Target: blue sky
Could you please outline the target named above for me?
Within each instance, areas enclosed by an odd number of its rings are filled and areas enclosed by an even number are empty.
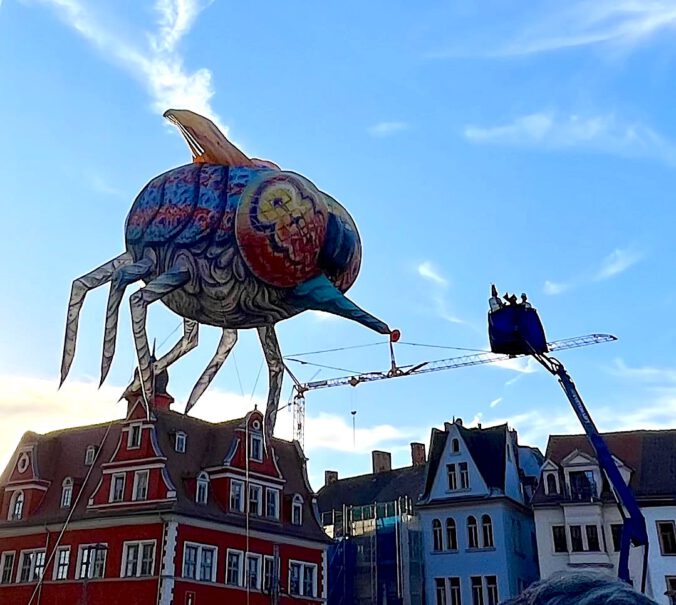
[[[66,386],[56,389],[67,300],[72,280],[123,251],[123,224],[134,197],[151,177],[190,160],[187,147],[160,115],[168,107],[189,108],[215,118],[229,137],[248,153],[304,174],[348,207],[359,226],[364,247],[363,269],[350,297],[403,333],[405,341],[485,349],[488,286],[528,293],[543,317],[550,340],[601,331],[618,335],[619,342],[561,354],[602,430],[676,426],[674,207],[676,124],[674,116],[676,4],[664,1],[528,2],[504,1],[403,3],[381,2],[302,3],[96,0],[0,0],[0,110],[3,120],[1,208],[3,217],[0,361],[0,459],[6,460],[23,430],[42,431],[121,415],[123,405],[115,403],[134,367],[127,305],[122,306],[117,357],[105,386],[97,391],[106,290],[92,292],[84,305],[76,359]],[[306,445],[315,488],[327,467],[346,475],[368,471],[371,448],[392,450],[395,466],[409,463],[408,442],[428,439],[430,429],[457,415],[469,422],[511,422],[525,442],[544,448],[548,433],[578,431],[575,419],[553,378],[524,361],[311,393],[307,397]],[[193,412],[212,420],[235,417],[265,397],[267,387],[257,337],[243,332],[234,354]],[[381,342],[381,337],[345,320],[306,314],[278,326],[280,341],[285,354]],[[200,346],[172,368],[170,390],[181,404],[214,351],[219,333],[206,327],[200,335]],[[318,363],[361,371],[385,368],[389,361],[385,344],[307,358]],[[149,332],[165,352],[177,336],[178,318],[157,304],[150,311]],[[452,356],[455,352],[398,346],[401,362]],[[278,435],[290,435],[291,414],[279,415]],[[316,369],[294,366],[300,379],[310,379]],[[350,410],[357,410],[354,444]]]

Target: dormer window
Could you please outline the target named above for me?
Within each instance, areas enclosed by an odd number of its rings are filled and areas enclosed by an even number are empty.
[[[545,474],[545,487],[546,495],[553,495],[559,493],[558,484],[556,474],[551,472]]]
[[[178,431],[175,435],[175,451],[181,453],[185,453],[186,449],[186,445],[187,437],[186,433],[182,432],[183,431]]]
[[[19,520],[23,517],[24,496],[23,491],[17,490],[14,494],[10,505],[10,509],[9,520]]]
[[[299,494],[295,494],[293,498],[292,509],[292,525],[302,525],[302,514],[303,498]]]
[[[62,482],[61,507],[64,508],[70,508],[72,500],[73,487],[73,483],[72,478],[68,477]]]
[[[134,424],[129,427],[128,436],[128,440],[127,449],[135,449],[140,447],[141,439],[141,424]]]
[[[201,472],[198,477],[197,481],[196,496],[196,503],[201,504],[207,504],[208,494],[209,478],[206,472]]]
[[[451,442],[451,452],[455,454],[456,454],[460,452],[459,439],[455,438],[453,438]]]
[[[96,455],[97,448],[93,445],[89,445],[86,450],[85,457],[85,465],[91,466],[94,462]]]
[[[263,444],[262,435],[254,433],[250,437],[250,459],[260,462],[262,462],[263,458]]]

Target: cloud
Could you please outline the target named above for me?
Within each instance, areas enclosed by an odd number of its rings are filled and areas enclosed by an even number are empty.
[[[449,286],[446,278],[442,276],[438,269],[429,261],[424,261],[418,265],[417,270],[418,274],[424,278],[440,286],[445,287]]]
[[[329,313],[321,311],[312,310],[307,313],[316,321],[319,322],[327,322],[336,321],[340,319],[340,317],[336,315]]]
[[[211,99],[214,93],[211,73],[206,67],[191,71],[186,68],[178,48],[180,43],[190,30],[197,16],[209,3],[196,0],[156,0],[154,7],[157,17],[156,30],[134,35],[131,42],[122,32],[116,31],[102,13],[91,10],[96,4],[86,5],[79,0],[36,0],[40,3],[52,7],[63,21],[94,46],[109,60],[121,66],[146,88],[152,100],[152,108],[162,114],[167,108],[186,108],[219,121],[211,105]]]
[[[538,362],[530,356],[526,356],[515,358],[502,360],[491,363],[491,367],[497,367],[514,371],[523,374],[531,374],[537,372],[540,367]]]
[[[660,368],[647,366],[637,367],[629,367],[621,358],[617,358],[609,369],[610,373],[616,376],[645,382],[660,383],[676,383],[676,368]]]
[[[498,397],[490,402],[489,406],[492,408],[496,407],[497,405],[501,403],[503,399],[502,397]]]
[[[371,136],[379,138],[388,137],[408,129],[408,123],[396,121],[385,122],[380,122],[368,128],[367,131]]]
[[[570,285],[568,284],[550,281],[546,279],[544,286],[544,293],[550,295],[556,295],[561,293],[569,289]]]
[[[639,122],[626,122],[611,114],[583,116],[575,114],[563,114],[551,111],[542,111],[516,117],[511,121],[497,126],[485,126],[467,125],[464,130],[464,136],[470,143],[545,149],[550,151],[580,148],[590,151],[612,154],[625,157],[645,157],[655,159],[670,165],[676,165],[676,144],[651,128]]]
[[[424,261],[416,266],[416,271],[422,278],[431,283],[433,287],[430,298],[435,309],[437,316],[451,323],[460,324],[465,324],[466,322],[453,313],[447,300],[444,291],[449,287],[449,281],[431,261]]]

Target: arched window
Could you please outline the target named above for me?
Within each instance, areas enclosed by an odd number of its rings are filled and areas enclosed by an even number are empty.
[[[478,548],[479,545],[478,540],[478,530],[476,518],[473,516],[469,516],[467,519],[468,543],[468,548]]]
[[[446,518],[446,545],[448,550],[458,550],[457,541],[456,524],[453,518]]]
[[[10,508],[9,520],[20,520],[22,517],[24,501],[24,496],[23,491],[19,490],[14,493],[11,503]]]
[[[70,508],[72,500],[73,486],[73,480],[69,477],[64,479],[62,484],[61,507],[64,508]]]
[[[85,465],[90,466],[92,465],[94,461],[96,456],[96,452],[97,448],[93,445],[89,445],[86,449],[85,456]]]
[[[442,528],[440,520],[434,519],[432,523],[433,543],[433,550],[436,552],[443,550],[443,539]]]
[[[547,494],[557,494],[558,492],[557,486],[556,477],[554,473],[547,473],[546,478]]]
[[[494,545],[492,523],[490,516],[485,513],[482,517],[482,529],[483,547],[486,548],[493,547]]]
[[[208,494],[209,478],[206,472],[201,472],[197,478],[196,503],[201,504],[207,504]]]
[[[454,453],[459,453],[460,449],[459,445],[459,441],[457,438],[453,438],[451,444],[451,451]]]
[[[302,514],[303,498],[299,494],[295,494],[293,498],[292,507],[292,524],[297,525],[302,525]]]

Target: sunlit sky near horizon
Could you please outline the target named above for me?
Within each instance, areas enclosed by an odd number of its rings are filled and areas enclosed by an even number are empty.
[[[402,333],[406,342],[485,350],[487,298],[492,281],[503,291],[527,292],[543,318],[550,340],[597,332],[616,334],[618,342],[560,353],[602,431],[676,427],[676,282],[674,268],[676,121],[673,105],[676,82],[676,2],[502,0],[406,2],[210,2],[195,0],[0,0],[1,176],[3,285],[0,300],[0,464],[5,464],[24,430],[44,431],[122,416],[120,398],[135,363],[126,303],[122,307],[116,358],[105,386],[97,390],[107,287],[90,293],[83,308],[76,359],[65,387],[57,389],[66,308],[72,280],[124,251],[123,224],[135,196],[151,177],[190,160],[187,146],[160,114],[169,107],[187,108],[211,116],[244,151],[305,175],[344,204],[358,223],[365,250],[361,274],[349,297]],[[544,449],[549,433],[580,432],[574,416],[554,379],[525,359],[512,362],[307,394],[306,448],[313,487],[318,490],[328,467],[344,476],[369,472],[371,449],[391,450],[395,467],[410,464],[409,442],[428,441],[431,428],[459,416],[468,424],[508,422],[519,431],[520,442]],[[353,371],[386,369],[390,360],[382,337],[346,320],[308,313],[278,325],[278,335],[284,354],[381,343],[305,358],[309,361]],[[267,380],[257,336],[244,331],[231,357],[193,413],[213,421],[237,417],[266,398]],[[217,345],[219,330],[203,328],[199,347],[170,369],[170,389],[180,409]],[[149,333],[164,353],[179,336],[177,317],[157,303],[150,310]],[[401,363],[461,355],[459,351],[399,345]],[[291,364],[301,381],[345,373]],[[291,413],[279,414],[277,435],[291,435]],[[357,411],[354,436],[350,411]],[[292,383],[286,377],[284,403]]]

